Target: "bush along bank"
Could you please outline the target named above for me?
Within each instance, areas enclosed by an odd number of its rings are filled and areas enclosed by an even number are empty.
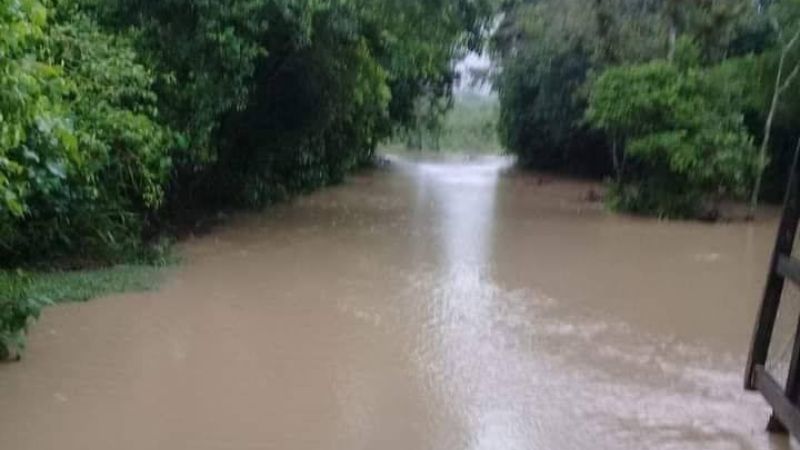
[[[478,48],[491,20],[490,0],[429,1],[363,0],[246,0],[211,2],[195,0],[0,0],[0,268],[5,270],[0,288],[0,348],[18,347],[25,327],[51,299],[29,294],[40,274],[22,275],[16,269],[94,268],[151,258],[151,244],[187,212],[261,206],[337,182],[351,170],[370,161],[379,142],[417,121],[414,106],[423,98],[447,97],[454,79],[453,60],[467,50]]]
[[[800,0],[749,1],[611,0],[544,0],[535,2],[515,1],[503,3],[503,18],[493,39],[493,56],[499,67],[496,85],[501,99],[499,133],[504,144],[527,167],[583,174],[609,179],[608,205],[616,210],[670,218],[716,218],[722,198],[750,203],[751,215],[761,199],[780,201],[800,129],[796,108],[800,107]]]

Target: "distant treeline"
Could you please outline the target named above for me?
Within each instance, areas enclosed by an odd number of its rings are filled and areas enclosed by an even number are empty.
[[[394,149],[417,151],[435,151],[461,153],[482,153],[486,154],[501,153],[503,149],[498,138],[497,130],[499,113],[499,103],[496,96],[479,94],[470,92],[462,92],[453,96],[452,103],[438,111],[430,111],[423,108],[417,112],[417,126],[399,129],[388,147]],[[428,104],[427,99],[422,99],[422,104]]]
[[[10,267],[66,258],[76,264],[112,262],[142,255],[145,242],[190,210],[259,206],[338,181],[350,170],[370,160],[377,144],[398,129],[414,126],[419,119],[414,109],[422,97],[432,101],[449,96],[455,76],[452,61],[481,44],[494,12],[486,0],[0,0],[0,265]]]
[[[800,0],[510,0],[502,3],[502,21],[493,39],[492,52],[500,67],[496,82],[501,104],[499,131],[504,145],[529,167],[608,177],[612,185],[608,202],[617,209],[667,217],[715,216],[718,200],[728,197],[747,199],[755,206],[759,197],[777,201],[781,197],[789,165],[800,131],[800,82],[796,79],[800,61]]]

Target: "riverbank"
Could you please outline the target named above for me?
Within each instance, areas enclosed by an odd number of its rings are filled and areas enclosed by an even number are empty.
[[[53,304],[69,302],[83,302],[98,297],[115,293],[134,292],[142,292],[155,289],[165,276],[165,266],[153,265],[120,265],[112,267],[90,270],[46,272],[0,271],[0,292],[12,292],[11,285],[23,285],[20,295],[36,298],[42,298]]]
[[[742,372],[775,232],[775,220],[722,224],[665,221],[616,215],[585,196],[589,181],[541,180],[513,171],[504,157],[459,162],[398,160],[381,170],[360,172],[342,184],[257,213],[235,215],[225,226],[177,244],[184,261],[156,291],[118,295],[107,301],[62,304],[48,309],[30,336],[29,351],[23,363],[0,365],[0,396],[8,407],[0,410],[0,431],[9,447],[21,450],[108,448],[120,449],[273,448],[307,450],[323,442],[331,448],[439,449],[443,448],[690,449],[729,448],[786,449],[789,443],[762,432],[770,410],[759,396],[741,390]]]
[[[0,270],[0,361],[11,357],[17,359],[21,358],[26,346],[26,332],[45,307],[72,302],[83,302],[113,294],[144,292],[156,289],[167,275],[168,264],[133,265],[129,264],[103,268],[67,271],[17,271]]]
[[[420,165],[440,164],[452,167],[500,163],[499,173],[512,191],[523,191],[536,198],[536,210],[581,216],[588,213],[615,216],[620,220],[655,220],[609,212],[605,203],[607,185],[601,181],[525,170],[514,165],[513,158],[479,153],[466,153],[394,151],[385,148],[377,159],[374,168],[355,174],[355,177],[389,173],[409,164]],[[164,268],[175,262],[168,258],[159,258],[154,264],[130,264],[75,271],[0,271],[0,297],[7,307],[12,302],[33,301],[31,313],[35,315],[42,306],[70,302],[82,302],[112,294],[143,292],[158,288],[165,277]],[[190,240],[206,234],[230,221],[237,214],[203,214],[175,229],[179,241]],[[716,225],[749,222],[747,205],[740,202],[723,202],[720,206],[721,215],[716,220]],[[779,208],[774,205],[760,208],[754,223],[775,221],[779,214]],[[11,314],[10,309],[5,307],[5,318]],[[4,309],[0,304],[0,320]]]
[[[616,216],[655,220],[662,220],[668,222],[689,222],[717,224],[723,224],[772,221],[779,217],[781,210],[781,205],[762,203],[756,211],[755,216],[751,215],[749,207],[745,200],[725,199],[719,201],[713,208],[713,214],[703,217],[692,219],[661,219],[650,216],[639,215],[609,210],[606,202],[609,188],[608,183],[601,180],[542,172],[531,171],[514,166],[505,172],[506,177],[524,185],[534,185],[540,187],[546,197],[574,203],[583,203],[583,208],[598,209],[603,209]]]

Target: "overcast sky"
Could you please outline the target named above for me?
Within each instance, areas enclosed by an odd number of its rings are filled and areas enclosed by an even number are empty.
[[[456,65],[456,69],[461,77],[461,82],[457,84],[455,89],[457,93],[474,93],[484,95],[491,95],[491,86],[489,82],[479,86],[472,86],[473,82],[473,78],[471,72],[472,69],[480,69],[485,70],[491,68],[491,62],[487,54],[470,53],[461,61]]]

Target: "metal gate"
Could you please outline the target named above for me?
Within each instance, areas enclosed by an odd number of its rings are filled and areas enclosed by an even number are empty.
[[[781,220],[762,303],[757,318],[747,368],[745,383],[745,389],[760,391],[773,409],[773,413],[767,428],[773,432],[789,432],[796,437],[800,437],[800,316],[796,320],[796,325],[785,389],[766,369],[766,362],[786,281],[800,285],[800,261],[792,255],[800,218],[800,194],[798,187],[798,156],[796,152],[792,167]]]

